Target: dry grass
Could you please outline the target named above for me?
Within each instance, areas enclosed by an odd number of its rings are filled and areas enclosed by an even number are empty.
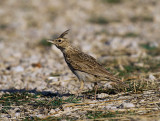
[[[147,116],[149,120],[151,116],[155,116],[156,119],[160,108],[159,106],[160,102],[159,101],[159,93],[157,93],[160,85],[158,80],[160,79],[160,73],[156,72],[159,67],[159,60],[157,63],[152,60],[140,59],[141,62],[145,63],[146,67],[141,68],[129,65],[125,66],[123,71],[121,70],[113,69],[111,70],[116,72],[124,81],[127,86],[122,89],[122,87],[117,85],[117,88],[115,85],[115,89],[108,89],[100,88],[98,91],[99,94],[104,93],[108,93],[109,95],[102,98],[97,98],[97,102],[93,100],[94,90],[89,91],[84,93],[85,97],[81,97],[77,98],[74,96],[64,97],[52,97],[52,95],[46,95],[22,92],[18,93],[8,93],[4,94],[0,97],[0,101],[2,106],[0,112],[0,113],[8,115],[8,111],[15,109],[18,110],[14,113],[20,113],[19,119],[23,119],[24,121],[29,120],[43,120],[41,121],[50,120],[60,120],[65,119],[69,120],[88,119],[92,119],[101,120],[105,119],[110,120],[125,120],[134,118],[138,115],[140,115],[142,119]],[[128,101],[134,105],[134,107],[124,107],[123,103]],[[40,118],[36,117],[37,114],[41,114],[44,115]],[[152,62],[152,67],[148,66]],[[114,63],[116,68],[117,63]],[[36,112],[34,115],[32,111]],[[47,118],[44,114],[48,115]],[[53,112],[49,111],[53,110]],[[131,75],[134,74],[134,76]]]

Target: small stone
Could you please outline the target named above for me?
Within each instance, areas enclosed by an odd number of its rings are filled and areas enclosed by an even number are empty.
[[[123,107],[121,108],[134,108],[136,106],[132,103],[128,103],[124,102],[124,104],[123,102],[121,106]]]
[[[38,116],[36,117],[43,118],[43,115],[41,114],[39,114],[35,116]]]
[[[149,76],[149,78],[151,81],[155,81],[156,80],[155,75],[154,77],[151,73]]]
[[[23,72],[24,70],[25,69],[21,66],[16,66],[18,67],[14,67],[13,70],[13,71],[18,72]]]
[[[15,117],[20,117],[20,113],[15,113]]]
[[[56,77],[48,77],[48,80],[53,80],[51,81],[57,82],[58,80],[58,78]]]
[[[104,93],[100,93],[102,94],[98,94],[97,97],[99,98],[103,98],[108,96],[108,94]]]
[[[105,106],[105,108],[111,110],[109,109],[114,110],[118,108],[114,105],[112,104],[108,104],[110,105]]]
[[[50,112],[50,114],[54,114],[56,111],[53,109],[51,109]]]
[[[10,116],[8,113],[7,118],[11,118],[11,114]]]
[[[112,89],[110,88],[114,88],[112,86],[112,82],[107,82],[109,83],[105,83],[104,86],[104,87],[108,88]]]

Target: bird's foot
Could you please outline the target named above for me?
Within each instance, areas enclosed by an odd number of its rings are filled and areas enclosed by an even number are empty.
[[[75,96],[76,94],[76,97],[78,97],[82,95],[82,90],[78,90],[80,91],[76,92]]]

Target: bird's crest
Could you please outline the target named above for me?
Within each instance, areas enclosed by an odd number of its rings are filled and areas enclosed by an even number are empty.
[[[65,31],[58,37],[60,38],[64,38],[67,33],[68,35],[69,29]]]

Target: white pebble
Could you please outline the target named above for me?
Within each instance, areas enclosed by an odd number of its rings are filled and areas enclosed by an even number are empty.
[[[18,72],[23,72],[24,70],[25,69],[21,66],[16,66],[18,67],[14,67],[13,70],[13,71]]]
[[[108,96],[108,94],[104,93],[100,93],[102,94],[98,94],[98,98],[103,98]]]
[[[134,108],[136,106],[132,103],[127,103],[125,102],[122,104],[124,108]]]
[[[150,81],[151,80],[152,81],[156,80],[155,75],[154,77],[151,73],[149,76]]]

